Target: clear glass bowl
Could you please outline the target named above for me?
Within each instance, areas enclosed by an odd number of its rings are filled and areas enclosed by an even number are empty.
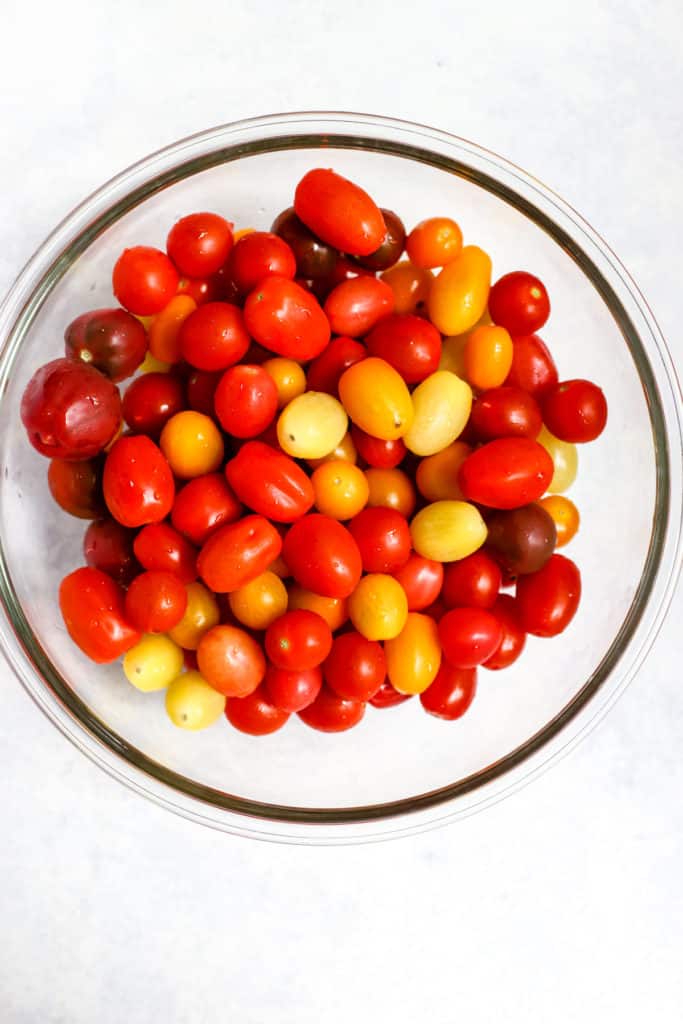
[[[223,126],[180,141],[124,171],[83,203],[55,230],[22,272],[0,312],[0,459],[0,588],[5,615],[0,617],[0,639],[9,662],[32,698],[58,728],[101,767],[143,795],[196,821],[247,837],[308,843],[355,842],[407,834],[469,814],[517,788],[572,746],[611,705],[642,663],[666,612],[681,559],[681,398],[663,339],[641,295],[610,249],[566,203],[517,167],[468,142],[425,127],[362,115],[307,113],[275,116]],[[19,420],[19,401],[26,382],[38,365],[61,354],[64,325],[83,310],[111,303],[111,263],[126,244],[163,245],[169,224],[193,209],[215,209],[241,225],[267,228],[279,211],[290,204],[295,184],[308,168],[328,165],[363,184],[384,206],[397,210],[409,225],[430,214],[450,214],[493,258],[495,276],[520,266],[537,272],[549,287],[554,312],[544,333],[564,377],[585,376],[603,385],[611,407],[608,429],[597,443],[580,449],[580,474],[571,494],[581,510],[582,527],[569,552],[583,570],[584,600],[571,628],[551,642],[531,638],[520,662],[502,673],[481,672],[477,699],[462,721],[447,724],[423,713],[415,700],[382,712],[369,709],[360,728],[335,736],[316,734],[295,718],[279,734],[255,740],[219,724],[201,734],[187,734],[172,727],[163,710],[163,694],[142,695],[126,684],[119,665],[95,667],[69,642],[55,600],[60,577],[80,563],[83,523],[61,513],[48,496],[45,461],[27,445]]]

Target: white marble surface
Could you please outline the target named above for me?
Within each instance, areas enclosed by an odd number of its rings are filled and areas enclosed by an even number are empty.
[[[679,1021],[683,987],[680,965],[683,936],[683,787],[680,619],[681,591],[644,670],[609,716],[577,751],[513,798],[448,830],[374,847],[315,850],[250,843],[202,830],[152,806],[108,779],[66,743],[37,711],[7,670],[2,675],[0,799],[4,816],[0,855],[0,1020],[5,1024],[208,1024],[229,1019],[243,1024],[366,1021],[579,1022]],[[214,123],[281,109],[360,109],[420,120],[462,134],[501,152],[545,180],[587,216],[618,252],[649,298],[679,365],[682,361],[680,283],[683,13],[679,0],[588,0],[474,4],[439,2],[374,4],[385,20],[380,38],[372,38],[368,3],[188,3],[64,2],[43,7],[5,0],[0,39],[2,118],[0,292],[43,237],[80,198],[116,170],[173,139]]]

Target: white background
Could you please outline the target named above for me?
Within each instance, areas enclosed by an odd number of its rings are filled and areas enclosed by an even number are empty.
[[[264,845],[209,832],[158,809],[108,779],[54,731],[5,669],[2,678],[0,790],[0,1020],[5,1024],[138,1024],[404,1022],[583,1022],[680,1021],[683,996],[683,780],[680,642],[681,591],[645,668],[610,715],[579,749],[523,792],[474,818],[422,837],[367,848],[313,849]],[[683,112],[683,8],[678,0],[481,1],[295,2],[95,0],[41,4],[3,0],[0,38],[0,192],[2,293],[53,224],[105,178],[154,149],[198,129],[251,115],[306,108],[362,110],[426,122],[489,146],[539,176],[579,209],[616,249],[647,295],[680,367]]]

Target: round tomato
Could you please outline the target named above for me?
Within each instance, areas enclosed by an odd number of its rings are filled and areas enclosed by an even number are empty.
[[[388,678],[396,690],[403,693],[417,694],[423,692],[434,680],[438,672],[441,661],[441,647],[437,623],[428,615],[412,612],[407,617],[404,627],[396,637],[387,639],[384,646],[386,658]]]
[[[464,495],[470,501],[496,508],[505,509],[517,508],[537,500],[543,495],[552,480],[554,469],[552,460],[543,446],[531,438],[519,437],[509,437],[488,442],[470,454],[461,465],[458,475],[458,481]]]
[[[426,268],[444,267],[459,255],[462,249],[463,236],[459,224],[447,217],[432,217],[419,223],[410,233],[406,242],[407,253],[412,263],[417,267]]]
[[[184,479],[199,477],[216,470],[224,459],[224,442],[221,434],[212,418],[192,410],[184,410],[171,417],[162,429],[159,441],[159,445],[175,476]]]
[[[495,602],[502,584],[502,575],[500,567],[494,559],[484,551],[477,551],[465,558],[449,564],[445,567],[443,587],[441,593],[442,600],[448,609],[461,606],[470,607],[491,608]]]
[[[576,443],[585,443],[596,439],[603,432],[607,419],[607,405],[604,394],[601,389],[589,381],[577,379],[559,383],[551,388],[544,394],[542,404],[543,418],[547,427],[554,436],[565,442]]]
[[[406,236],[405,228],[400,218],[392,211],[382,208],[380,209],[386,228],[383,240],[377,249],[368,255],[356,257],[358,264],[364,268],[374,272],[383,271],[393,266],[399,259],[404,249]]]
[[[526,642],[526,634],[521,626],[516,600],[510,595],[500,594],[491,609],[492,614],[497,618],[502,628],[502,635],[500,643],[492,655],[483,663],[483,667],[492,670],[499,670],[507,667],[517,660],[521,654]]]
[[[521,627],[528,633],[543,637],[551,637],[560,633],[569,625],[577,610],[581,594],[581,575],[574,562],[562,555],[554,554],[538,572],[520,577],[517,583],[516,599]]]
[[[362,573],[362,562],[358,545],[349,531],[340,523],[323,514],[308,514],[294,524],[287,533],[283,547],[284,558],[294,578],[301,586],[327,597],[345,598],[351,594],[357,585]]]
[[[185,403],[182,383],[178,378],[167,373],[152,372],[139,377],[130,384],[123,396],[122,411],[125,422],[132,432],[157,437],[169,419],[184,409]]]
[[[233,245],[232,224],[216,213],[200,212],[185,216],[175,223],[167,238],[167,251],[170,258],[181,273],[191,278],[209,276],[215,273],[225,264]]]
[[[391,287],[394,294],[394,304],[395,312],[399,314],[411,314],[424,309],[427,303],[434,277],[430,270],[416,267],[410,261],[401,261],[380,276]]]
[[[277,386],[270,375],[262,366],[243,364],[227,369],[216,389],[214,400],[216,414],[223,429],[234,437],[245,438],[255,437],[263,432],[274,419],[278,406]]]
[[[558,382],[558,373],[552,356],[542,340],[537,336],[533,334],[513,337],[513,356],[510,370],[504,383],[525,390],[538,400],[554,385]]]
[[[108,575],[96,569],[88,567],[75,570],[63,579],[59,589],[59,599],[60,609],[69,635],[76,645],[92,660],[100,664],[114,661],[140,641],[142,635],[128,623],[124,611],[124,593],[120,586]]]
[[[369,195],[358,186],[331,170],[322,168],[309,171],[296,186],[294,208],[297,216],[315,235],[343,252],[357,256],[368,256],[376,252],[384,240],[386,233],[386,225],[381,212]]]
[[[407,519],[392,508],[377,507],[364,509],[349,522],[349,530],[357,545],[360,552],[364,571],[371,573],[392,573],[405,564],[409,557],[411,549],[411,537]]]
[[[181,647],[186,650],[195,651],[198,647],[201,639],[204,634],[218,624],[220,617],[220,611],[214,595],[198,581],[194,581],[186,586],[187,602],[186,610],[182,619],[169,633],[170,638]]]
[[[561,547],[570,542],[578,531],[580,523],[579,511],[572,501],[563,495],[551,494],[541,500],[539,504],[552,518],[555,525],[557,537],[556,546]]]
[[[118,382],[132,375],[143,361],[147,352],[147,336],[143,326],[137,318],[124,310],[116,308],[95,310],[81,315],[68,326],[65,333],[65,355],[75,361],[81,361],[99,370],[113,381]]]
[[[550,312],[550,304],[547,292],[542,282],[530,273],[522,271],[517,271],[505,275],[492,286],[489,298],[489,312],[494,323],[506,328],[512,335],[528,335],[541,328],[548,319]]]
[[[251,515],[221,527],[210,535],[201,548],[197,562],[198,572],[209,588],[216,593],[227,593],[237,590],[266,571],[282,550],[282,539],[273,525],[261,515]]]
[[[288,596],[286,588],[279,576],[272,569],[263,573],[239,589],[229,594],[228,599],[231,612],[239,622],[251,629],[264,630],[288,609]]]
[[[298,609],[287,612],[271,623],[266,631],[264,644],[269,660],[278,668],[295,671],[313,668],[321,664],[329,654],[332,646],[332,635],[329,625],[319,614],[303,609]]]
[[[348,520],[359,513],[367,504],[369,493],[369,485],[365,473],[354,464],[344,460],[334,460],[324,463],[316,468],[311,478],[315,496],[315,505],[319,512],[341,521]]]
[[[249,349],[250,339],[241,310],[235,305],[225,302],[209,302],[199,307],[184,320],[180,329],[179,339],[182,358],[194,368],[206,371],[224,370],[240,361]]]
[[[340,697],[327,687],[323,685],[316,699],[307,707],[299,712],[299,717],[306,725],[319,731],[332,733],[345,731],[357,725],[363,717],[366,706],[364,702]]]
[[[141,435],[121,438],[113,445],[106,458],[103,477],[103,491],[106,504],[112,516],[124,526],[135,527],[163,520],[170,512],[174,502],[175,486],[172,472],[159,447],[148,437]]]
[[[256,736],[272,734],[281,728],[289,718],[289,713],[279,708],[272,703],[269,693],[265,685],[261,685],[246,697],[229,697],[226,702],[225,714],[229,722],[238,730],[249,735]]]
[[[367,357],[367,350],[364,345],[350,337],[341,336],[333,339],[320,355],[315,358],[309,365],[306,375],[308,389],[313,391],[324,392],[337,398],[339,380],[346,369]]]
[[[151,316],[160,312],[177,292],[179,277],[176,269],[166,254],[155,248],[144,246],[136,246],[124,250],[114,266],[112,282],[114,294],[123,307],[136,316]]]
[[[249,441],[241,447],[236,456],[228,462],[225,468],[226,478],[240,501],[258,513],[278,522],[292,522],[302,517],[314,503],[314,485],[306,474],[292,458],[260,441]]]
[[[355,700],[366,701],[373,697],[384,681],[386,674],[386,664],[384,652],[381,644],[367,639],[358,632],[353,631],[345,633],[334,639],[331,650],[323,665],[323,673],[326,683],[339,697]]]
[[[242,512],[242,506],[221,473],[211,473],[193,479],[178,492],[171,514],[171,520],[174,528],[196,545],[202,545],[208,537],[220,527],[238,519]]]
[[[253,692],[262,680],[265,674],[266,666],[265,657],[259,643],[248,633],[244,630],[232,625],[217,625],[204,633],[197,649],[197,659],[199,670],[204,678],[214,689],[228,697],[244,697]]]
[[[463,495],[458,482],[458,472],[460,467],[472,450],[470,446],[461,440],[457,440],[435,454],[421,459],[418,464],[415,476],[415,480],[421,495],[430,502],[436,502],[444,500],[451,500],[462,501]]]
[[[222,293],[219,280],[216,274],[208,277],[190,278],[184,277],[179,281],[178,292],[179,295],[186,295],[193,300],[196,306],[212,301],[217,301],[222,298]]]
[[[144,569],[172,573],[184,584],[191,582],[196,579],[196,550],[180,533],[167,523],[154,523],[144,527],[137,535],[133,543],[133,549],[136,557]]]
[[[97,520],[91,523],[85,533],[83,541],[83,551],[85,560],[88,566],[105,573],[117,582],[125,586],[140,570],[133,550],[134,531],[128,529],[115,520],[110,518]]]
[[[277,437],[280,447],[291,456],[310,460],[326,457],[340,445],[347,432],[348,418],[345,410],[340,401],[327,393],[308,391],[293,399],[281,412],[277,422]]]
[[[49,465],[47,477],[51,495],[57,504],[65,511],[74,516],[84,519],[94,519],[102,515],[105,511],[102,489],[102,460],[67,461],[60,459],[52,459]]]
[[[270,699],[275,706],[283,711],[290,713],[295,713],[309,706],[317,698],[323,683],[323,675],[319,666],[303,670],[288,670],[269,665],[267,669],[264,684]]]
[[[390,440],[384,440],[370,435],[354,424],[351,429],[351,437],[360,457],[373,468],[390,469],[397,467],[408,452],[401,438]]]
[[[544,565],[553,553],[556,543],[556,529],[551,515],[538,504],[534,503],[520,508],[496,512],[487,521],[488,534],[487,542],[505,571],[512,576],[536,572]]]
[[[215,416],[214,398],[217,387],[222,375],[221,371],[212,372],[208,371],[194,370],[187,379],[186,383],[187,401],[190,408],[209,416]]]
[[[249,292],[267,276],[274,275],[294,279],[297,270],[295,256],[288,243],[276,234],[263,231],[253,231],[238,240],[229,257],[227,270],[240,293],[245,295]]]
[[[277,407],[282,408],[305,391],[307,382],[305,373],[299,362],[281,357],[275,357],[265,361],[261,366],[270,376],[275,384],[277,396]]]
[[[364,336],[384,317],[393,312],[394,300],[392,289],[384,282],[371,276],[360,276],[346,281],[336,286],[330,293],[325,301],[324,310],[334,334],[350,336],[354,338]]]
[[[482,441],[488,441],[503,437],[522,437],[537,438],[542,426],[542,418],[539,406],[533,396],[520,388],[508,385],[496,387],[486,390],[476,398],[472,406],[471,419],[472,428]]]
[[[424,557],[443,562],[455,561],[464,558],[481,547],[486,538],[486,525],[478,509],[470,503],[456,500],[440,500],[425,506],[413,518],[410,525],[413,546],[417,553]]]
[[[337,249],[327,244],[313,234],[297,216],[292,206],[278,215],[272,226],[272,231],[284,240],[291,248],[295,257],[298,275],[302,278],[316,281],[328,278],[334,270],[338,257]]]
[[[347,600],[342,598],[326,597],[309,590],[295,583],[288,590],[288,609],[305,609],[315,612],[325,619],[333,632],[340,628],[347,621],[348,615]]]
[[[397,469],[389,469],[369,468],[365,473],[368,489],[367,505],[371,507],[384,507],[393,509],[408,519],[412,515],[416,504],[416,494],[410,476],[401,470]]]
[[[130,624],[135,628],[145,633],[164,633],[176,626],[184,616],[187,605],[187,596],[184,584],[178,577],[169,572],[152,570],[141,573],[132,580],[125,597],[125,615]]]
[[[406,563],[393,573],[405,592],[407,599],[409,611],[421,611],[429,607],[438,597],[441,591],[444,578],[444,568],[441,562],[425,558],[417,554],[411,554]]]
[[[438,674],[429,688],[420,694],[420,700],[424,709],[436,717],[451,721],[460,718],[467,710],[475,697],[477,677],[476,668],[456,668],[443,660]]]
[[[250,335],[265,348],[282,356],[304,362],[314,358],[322,352],[330,340],[330,324],[316,299],[296,282],[278,275],[271,275],[263,280],[248,296],[244,308],[244,319]]]
[[[441,336],[434,326],[424,319],[415,315],[394,313],[383,318],[371,331],[366,340],[367,349],[371,356],[382,358],[396,369],[406,382],[410,384],[419,382],[438,370],[441,354]]]
[[[502,627],[497,618],[489,611],[483,608],[459,607],[447,612],[439,622],[439,634],[444,656],[452,666],[460,668],[474,668],[490,658],[497,649],[501,641],[503,632]]]
[[[192,731],[201,730],[213,724],[224,713],[226,698],[207,683],[198,671],[190,670],[179,675],[170,684],[166,692],[166,710],[170,719],[177,727]]]
[[[369,701],[372,706],[378,709],[383,709],[399,705],[411,699],[412,694],[403,694],[396,691],[389,680],[385,679],[379,689]]]

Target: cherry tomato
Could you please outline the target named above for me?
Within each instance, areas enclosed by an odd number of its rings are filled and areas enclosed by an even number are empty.
[[[356,542],[360,552],[364,571],[371,573],[393,573],[408,561],[411,549],[411,537],[407,519],[392,508],[376,507],[364,509],[349,522],[349,531]]]
[[[307,459],[315,459],[327,456],[340,444],[347,432],[348,424],[347,414],[341,403],[331,395],[321,392],[307,391],[290,402],[281,412],[277,424],[277,436],[280,447],[292,457]]]
[[[277,396],[277,405],[280,409],[306,390],[307,381],[303,368],[296,361],[280,357],[276,357],[263,362],[262,367],[270,376],[275,384]]]
[[[264,684],[269,699],[276,708],[288,713],[295,713],[309,706],[317,698],[323,683],[322,671],[319,666],[303,670],[288,670],[269,665],[267,669]]]
[[[497,618],[502,628],[502,638],[496,650],[482,665],[486,668],[492,670],[499,670],[507,667],[517,660],[523,651],[526,641],[526,634],[521,626],[516,601],[510,594],[500,594],[491,608],[492,614]]]
[[[484,551],[477,551],[465,558],[450,564],[445,567],[441,598],[448,609],[462,606],[489,609],[495,604],[502,582],[502,575],[500,567],[494,559]]]
[[[115,435],[121,420],[121,404],[117,388],[108,378],[86,363],[60,358],[47,363],[36,371],[25,388],[21,403],[21,418],[31,444],[42,455],[70,460],[82,460],[92,458],[105,448]]]
[[[314,358],[322,352],[330,340],[330,326],[326,316],[316,299],[296,282],[282,276],[272,275],[263,280],[248,296],[244,308],[244,317],[247,329],[253,338],[267,349],[279,355],[304,362]]]
[[[121,308],[95,310],[81,315],[68,326],[65,332],[65,355],[75,361],[81,361],[99,370],[113,381],[118,382],[132,375],[144,360],[147,350],[147,336],[141,321]]]
[[[167,238],[167,253],[180,272],[188,277],[202,277],[214,274],[225,264],[233,245],[232,224],[217,214],[208,212],[199,212],[182,217],[171,229]]]
[[[432,503],[443,500],[463,500],[463,495],[458,482],[458,472],[461,466],[472,450],[469,445],[461,441],[456,441],[435,454],[421,459],[418,465],[415,476],[417,487],[423,497]]]
[[[218,274],[207,277],[191,278],[184,277],[179,281],[178,290],[178,294],[186,295],[193,300],[196,306],[209,302],[225,299]]]
[[[399,438],[388,440],[377,438],[367,433],[354,424],[351,429],[351,436],[354,444],[362,459],[374,468],[385,469],[391,469],[397,467],[406,455],[407,450],[403,441]]]
[[[357,256],[370,256],[380,247],[386,235],[386,226],[382,213],[367,193],[357,185],[328,169],[315,169],[308,172],[298,184],[295,193],[294,209],[300,219],[315,235],[343,252]]]
[[[243,445],[237,455],[227,463],[225,470],[226,478],[240,501],[258,513],[278,522],[292,522],[302,517],[314,503],[314,485],[297,463],[287,455],[259,441],[250,441]]]
[[[124,526],[135,527],[163,520],[170,512],[174,502],[175,486],[171,469],[158,446],[145,435],[122,437],[113,445],[106,458],[103,477],[103,491],[106,504],[112,516]]]
[[[537,438],[542,426],[542,418],[540,409],[534,397],[520,388],[508,385],[491,388],[480,394],[473,404],[471,416],[471,424],[478,437],[485,442],[502,437],[524,437]]]
[[[125,586],[140,571],[133,550],[134,532],[112,519],[100,519],[91,523],[86,531],[83,541],[83,551],[85,560],[88,566],[105,573],[118,583]]]
[[[123,396],[122,410],[125,423],[133,432],[147,434],[155,437],[159,435],[168,420],[182,410],[185,405],[182,383],[178,378],[167,373],[150,373],[138,377],[129,386]]]
[[[470,454],[460,467],[458,481],[467,500],[502,509],[517,508],[537,500],[547,489],[553,477],[553,463],[545,448],[535,440],[528,438],[508,437],[489,442]]]
[[[438,674],[429,688],[420,694],[420,701],[425,710],[436,717],[451,721],[460,718],[467,710],[475,697],[477,677],[476,668],[456,668],[443,660]]]
[[[183,652],[174,642],[164,635],[143,636],[138,644],[128,650],[123,661],[123,668],[126,678],[134,687],[142,692],[153,692],[165,689],[182,671],[184,661]]]
[[[504,384],[518,387],[526,391],[538,400],[558,382],[558,372],[551,354],[540,337],[533,334],[526,336],[513,337],[513,356],[511,368]]]
[[[320,355],[313,360],[308,368],[306,376],[308,389],[313,391],[324,392],[337,398],[339,381],[344,371],[354,364],[366,358],[368,353],[364,345],[349,337],[342,336],[333,339]]]
[[[197,650],[197,659],[199,670],[204,678],[214,689],[228,697],[245,697],[254,691],[264,677],[266,669],[265,657],[260,645],[251,635],[244,630],[232,625],[216,625],[202,635]]]
[[[229,722],[238,730],[249,735],[256,736],[272,734],[281,728],[290,717],[288,712],[279,708],[271,701],[269,692],[265,685],[260,685],[253,692],[244,697],[229,697],[226,702],[225,714]]]
[[[358,724],[363,717],[366,706],[364,702],[340,697],[324,685],[313,703],[298,713],[299,717],[306,725],[319,731],[333,733],[347,730]]]
[[[241,364],[227,370],[221,379],[216,390],[214,400],[216,414],[224,430],[236,437],[243,438],[254,437],[262,433],[274,419],[278,406],[278,397],[277,388],[270,374],[261,366]]]
[[[396,369],[408,384],[420,382],[438,369],[441,355],[441,337],[438,331],[427,321],[413,314],[402,314],[394,313],[383,318],[370,332],[366,340],[369,355],[383,359]]]
[[[102,488],[102,460],[68,461],[54,458],[49,464],[47,478],[51,495],[57,504],[66,512],[76,517],[84,519],[94,519],[102,515],[105,510]]]
[[[197,477],[213,472],[221,465],[224,455],[224,442],[219,430],[211,418],[193,410],[185,410],[176,414],[168,420],[161,432],[159,445],[174,474],[179,478],[186,479]]]
[[[350,595],[358,583],[362,570],[362,561],[358,546],[350,532],[339,522],[321,514],[308,514],[294,524],[288,532],[283,545],[283,554],[293,576],[300,585],[326,597],[344,598]]]
[[[409,429],[413,419],[413,406],[410,393],[400,374],[384,360],[372,356],[354,364],[343,373],[339,382],[339,393],[341,401],[353,423],[372,436],[384,440],[395,440],[402,437]]]
[[[416,504],[416,494],[411,480],[408,474],[398,469],[389,469],[369,468],[365,473],[368,489],[367,504],[371,507],[382,507],[394,509],[407,519],[412,515]]]
[[[577,443],[585,443],[596,439],[603,432],[607,419],[607,404],[602,390],[587,380],[576,379],[559,383],[548,389],[544,394],[542,404],[543,418],[550,432],[564,442]]]
[[[328,278],[334,270],[338,256],[337,249],[320,240],[306,227],[296,214],[292,206],[282,212],[273,223],[272,231],[283,239],[291,248],[295,256],[298,275],[303,278],[317,280]]]
[[[396,691],[389,680],[385,679],[379,689],[369,701],[372,706],[378,709],[382,709],[396,706],[410,700],[413,694],[403,694]]]
[[[393,292],[389,285],[377,278],[366,276],[360,276],[338,284],[325,299],[324,310],[333,333],[354,338],[364,336],[384,317],[394,311],[394,299]]]
[[[536,572],[546,563],[553,553],[556,543],[556,531],[553,519],[539,504],[533,503],[524,507],[497,512],[488,519],[487,524],[488,531],[487,542],[506,572],[513,576]]]
[[[357,453],[350,433],[347,431],[337,446],[327,455],[319,459],[311,459],[307,460],[309,466],[314,469],[329,462],[336,462],[343,461],[355,465],[357,461]]]
[[[407,617],[404,627],[396,637],[387,639],[384,646],[387,666],[387,675],[395,689],[402,693],[417,694],[422,692],[434,681],[441,663],[441,647],[438,627],[435,621],[427,615],[411,611]]]
[[[166,710],[170,719],[177,727],[192,731],[201,730],[211,725],[220,718],[225,709],[226,698],[207,683],[198,671],[190,670],[180,675],[170,683],[166,692]]]
[[[517,583],[516,599],[521,627],[528,633],[542,637],[551,637],[560,633],[569,625],[577,610],[581,594],[581,575],[574,562],[562,555],[554,554],[538,572],[520,577]]]
[[[449,611],[441,618],[438,628],[444,656],[452,666],[460,668],[474,668],[490,658],[497,649],[502,639],[503,631],[500,622],[490,611],[482,608],[458,607]]]
[[[276,234],[263,231],[253,231],[239,239],[230,254],[227,270],[240,292],[245,295],[249,292],[266,277],[272,275],[293,279],[297,271],[296,260],[293,252],[288,243]]]
[[[167,523],[155,523],[144,527],[137,535],[133,543],[133,550],[138,561],[145,569],[173,573],[184,585],[193,581],[197,578],[196,560],[197,551],[183,536]]]
[[[215,415],[214,400],[215,392],[222,375],[220,371],[215,372],[194,370],[186,381],[187,400],[190,408],[209,416]]]
[[[364,268],[373,271],[383,271],[393,266],[399,259],[404,249],[406,236],[405,228],[400,218],[392,211],[383,208],[379,209],[384,220],[386,230],[382,241],[377,249],[369,255],[356,257],[358,263]]]
[[[239,589],[266,571],[282,549],[282,539],[273,525],[261,515],[250,515],[230,524],[222,526],[210,535],[201,548],[197,563],[199,574],[210,589],[216,593],[227,593]]]
[[[299,609],[305,609],[315,612],[325,619],[333,632],[340,628],[347,620],[348,616],[347,601],[341,598],[327,597],[313,592],[297,584],[293,584],[289,589],[288,596],[288,610]]]
[[[451,262],[459,255],[462,249],[462,233],[458,223],[447,217],[433,217],[419,223],[410,233],[406,241],[406,250],[411,261],[416,267],[427,268],[442,267]]]
[[[319,614],[303,609],[297,609],[285,613],[271,623],[266,631],[264,642],[265,649],[271,663],[278,668],[294,671],[310,669],[320,665],[327,658],[332,646],[332,635],[329,625]]]
[[[408,450],[419,456],[431,456],[441,451],[456,440],[463,431],[468,421],[472,403],[472,392],[470,386],[450,371],[438,370],[419,384],[411,395],[414,413],[412,423],[404,435],[404,441]]]
[[[363,471],[350,462],[339,460],[324,463],[315,470],[310,481],[314,489],[316,509],[323,514],[339,520],[348,520],[357,515],[365,506],[368,501],[369,491],[369,484]]]
[[[552,494],[540,500],[539,504],[552,518],[555,525],[557,538],[556,547],[562,547],[571,541],[578,531],[580,523],[580,518],[578,510],[572,501],[564,496]]]
[[[431,321],[441,333],[449,336],[462,334],[476,325],[486,308],[489,293],[491,269],[491,260],[485,252],[476,246],[465,246],[459,254],[442,269],[431,286],[428,301],[428,310]]]
[[[573,483],[576,477],[578,469],[578,453],[575,445],[561,440],[556,437],[544,426],[538,436],[538,443],[542,445],[552,460],[554,469],[552,478],[547,490],[552,493],[561,493],[567,490]]]
[[[100,664],[114,661],[141,640],[141,634],[127,622],[124,612],[124,591],[110,576],[96,569],[88,567],[78,569],[66,576],[60,584],[59,593],[60,609],[69,635],[76,645],[92,660]]]
[[[249,349],[250,339],[242,312],[238,307],[226,302],[209,302],[199,307],[184,320],[180,329],[179,339],[182,358],[193,367],[201,370],[212,371],[224,370],[240,361]]]
[[[464,558],[480,548],[486,539],[486,526],[477,508],[468,502],[453,500],[440,500],[424,507],[413,517],[410,527],[413,546],[416,552],[424,557],[443,562],[453,561]]]
[[[406,595],[409,612],[422,611],[430,606],[439,597],[444,579],[444,568],[441,562],[425,558],[417,554],[411,554],[407,561],[393,574],[402,587]]]
[[[350,597],[348,605],[350,619],[356,630],[369,640],[388,640],[398,635],[404,627],[408,614],[407,597],[401,586],[394,577],[384,574],[370,574],[363,577]]]
[[[167,364],[175,364],[181,361],[182,355],[180,336],[182,326],[187,318],[197,309],[197,304],[189,294],[176,294],[161,312],[154,317],[148,331],[149,337],[149,350],[152,356]]]
[[[265,630],[274,621],[284,614],[288,607],[288,596],[286,588],[279,577],[270,569],[252,580],[244,586],[228,595],[230,609],[236,620],[253,630]]]
[[[159,250],[148,246],[136,246],[124,250],[114,266],[112,279],[114,294],[123,307],[135,315],[149,316],[160,312],[176,293],[179,279],[176,269],[166,254]]]
[[[510,335],[504,327],[491,325],[484,325],[474,329],[468,338],[464,348],[463,356],[465,376],[468,382],[474,387],[481,390],[500,387],[506,379],[512,365],[513,353],[513,344]]]
[[[331,650],[323,665],[322,669],[326,684],[340,697],[353,700],[368,701],[378,690],[386,677],[386,664],[384,652],[381,644],[367,639],[358,632],[353,631],[345,633],[334,639]]]
[[[192,480],[179,491],[172,509],[171,518],[174,528],[196,545],[200,545],[220,527],[237,520],[242,512],[242,507],[221,473],[210,473]]]
[[[434,277],[432,273],[428,270],[416,267],[410,261],[402,261],[381,275],[381,279],[390,286],[394,294],[394,309],[397,314],[412,314],[426,307]]]
[[[219,608],[214,595],[196,580],[186,586],[187,602],[186,610],[182,619],[176,626],[169,631],[170,638],[183,649],[195,651],[198,647],[202,636],[209,630],[218,624],[220,617]]]
[[[187,596],[185,586],[179,578],[170,572],[154,570],[143,572],[132,580],[125,597],[125,615],[129,623],[135,628],[145,633],[164,633],[176,626],[184,616],[187,606]]]
[[[505,275],[492,286],[489,299],[489,309],[493,322],[504,327],[513,335],[528,335],[541,328],[548,319],[550,312],[550,304],[547,292],[542,282],[531,274],[523,271],[516,271]]]

